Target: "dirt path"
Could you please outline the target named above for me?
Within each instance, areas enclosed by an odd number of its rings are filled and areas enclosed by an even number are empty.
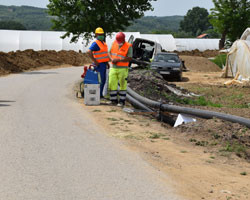
[[[203,146],[196,146],[192,143],[187,141],[184,134],[175,129],[160,123],[149,117],[138,115],[129,114],[124,112],[119,108],[105,105],[97,106],[84,106],[83,104],[84,109],[88,110],[100,125],[109,132],[110,136],[118,138],[122,140],[133,150],[138,153],[148,162],[156,168],[164,172],[171,177],[176,183],[176,187],[179,194],[192,200],[201,199],[215,200],[233,199],[246,200],[250,198],[250,184],[249,180],[250,168],[250,164],[238,157],[233,155],[229,157],[209,152]],[[243,175],[246,171],[246,176]]]
[[[28,72],[8,76],[0,78],[0,144],[1,148],[0,155],[0,178],[1,182],[0,195],[1,200],[13,199],[24,200],[30,199],[39,200],[43,199],[78,200],[93,200],[116,199],[129,200],[133,199],[140,200],[181,200],[169,186],[165,184],[164,179],[169,179],[165,174],[158,171],[144,161],[137,155],[127,149],[119,142],[104,136],[103,129],[93,122],[87,111],[82,109],[72,93],[72,86],[83,69],[74,67],[57,69]]]

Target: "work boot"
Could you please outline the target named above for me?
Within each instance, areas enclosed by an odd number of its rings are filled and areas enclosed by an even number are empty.
[[[119,107],[124,107],[125,106],[125,102],[124,101],[120,101],[117,105]]]
[[[118,103],[118,101],[108,101],[107,104],[110,105],[117,105]]]

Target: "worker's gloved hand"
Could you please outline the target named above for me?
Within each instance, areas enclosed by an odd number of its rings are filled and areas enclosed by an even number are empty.
[[[111,61],[115,64],[118,62],[120,62],[120,59],[114,59]]]
[[[98,66],[100,64],[95,60],[93,64],[93,65]]]

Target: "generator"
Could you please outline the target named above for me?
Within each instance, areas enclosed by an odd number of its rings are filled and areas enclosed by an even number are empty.
[[[96,66],[92,65],[88,65],[90,66],[84,66],[84,71],[82,75],[81,76],[83,80],[82,81],[80,84],[80,94],[83,99],[84,97],[84,104],[87,105],[99,105],[100,103],[100,86],[101,80],[100,73],[95,70]],[[77,95],[78,97],[78,94]]]

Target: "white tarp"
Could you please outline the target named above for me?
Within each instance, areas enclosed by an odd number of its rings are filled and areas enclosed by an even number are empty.
[[[36,51],[37,51],[41,49],[41,32],[37,31],[21,31],[19,34],[19,50],[21,50],[22,51],[27,49],[28,46],[30,48],[28,49],[32,49]]]
[[[177,49],[177,51],[191,51],[197,49],[200,51],[211,50],[219,50],[219,40],[221,39],[199,39],[181,38],[182,39],[176,38],[175,41]]]
[[[250,28],[247,28],[242,35],[240,39],[243,40],[245,40],[250,41]]]
[[[173,36],[174,35],[168,34],[141,34],[141,38],[154,41],[160,44],[161,44],[162,48],[163,49],[167,51],[173,51],[177,50],[175,40]]]
[[[45,31],[24,31],[4,30],[0,30],[0,51],[5,52],[15,51],[20,50],[32,49],[36,51],[41,50],[53,50],[57,51],[64,50],[72,50],[77,52],[81,51],[85,53],[90,45],[89,43],[86,47],[86,44],[83,39],[84,38],[79,38],[78,42],[74,43],[70,43],[71,36],[64,39],[60,37],[65,34],[65,32]],[[132,34],[136,38],[140,38],[140,32],[125,32],[127,42]],[[110,47],[112,43],[115,39],[115,33],[113,33],[111,37],[109,36],[105,39],[109,47]],[[90,41],[93,42],[94,40]]]
[[[20,32],[21,31],[15,31],[1,30],[0,33],[0,51],[5,52],[15,51],[20,50],[19,46]]]
[[[140,38],[141,36],[142,35],[138,32],[124,32],[125,36],[126,36],[125,40],[128,41],[131,35],[133,35],[135,39],[136,38]],[[111,48],[111,46],[113,42],[115,39],[116,33],[115,32],[111,34],[113,35],[107,37],[106,40],[106,42],[109,48]]]
[[[70,43],[70,37],[66,37],[65,39],[61,39],[61,36],[66,32],[40,31],[22,31],[4,30],[0,30],[0,51],[5,52],[30,49],[39,50],[57,50],[55,51],[64,50],[73,50],[77,52],[81,51],[86,52],[90,44],[86,45],[84,42],[83,38],[80,38],[78,42],[74,43]],[[209,50],[217,50],[219,46],[219,39],[176,39],[170,34],[166,35],[162,34],[141,34],[138,32],[125,32],[127,42],[132,34],[136,38],[141,38],[151,40],[160,43],[163,49],[167,51],[175,51],[173,50],[182,51],[189,51],[197,49],[201,51]],[[111,37],[106,38],[107,45],[110,47],[112,43],[115,39],[115,33],[113,33]]]
[[[225,77],[232,76],[238,78],[238,77],[244,79],[250,80],[250,32],[250,28],[248,28],[243,34],[240,40],[238,40],[234,43],[230,49],[230,51],[228,54],[227,59],[226,66],[224,70],[224,75]]]

